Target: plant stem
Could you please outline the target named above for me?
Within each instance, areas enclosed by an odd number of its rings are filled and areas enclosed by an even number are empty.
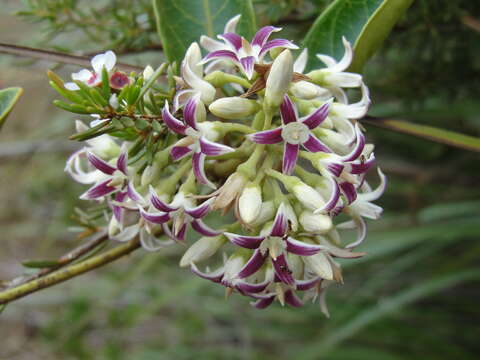
[[[98,255],[75,264],[65,267],[45,276],[0,292],[0,305],[8,303],[32,293],[57,284],[107,264],[124,256],[132,252],[140,247],[140,242],[138,237],[129,242],[113,248]]]

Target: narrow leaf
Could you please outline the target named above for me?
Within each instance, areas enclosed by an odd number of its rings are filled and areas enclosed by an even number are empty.
[[[241,14],[241,19],[237,27],[238,33],[248,38],[252,37],[255,30],[255,19],[251,0],[153,0],[153,4],[157,21],[157,28],[164,50],[166,56],[169,62],[180,62],[183,58],[186,50],[191,43],[199,40],[201,35],[206,35],[214,38],[218,34],[223,33],[224,27],[228,20],[238,14]]]
[[[356,72],[361,72],[363,66],[368,59],[380,46],[383,41],[388,35],[395,24],[401,17],[414,0],[336,0],[319,16],[305,37],[304,45],[309,51],[308,69],[312,69],[325,66],[316,56],[317,53],[326,54],[331,56],[338,60],[343,56],[344,48],[342,41],[342,36],[346,37],[354,47],[354,58],[349,70]]]
[[[480,152],[480,138],[466,135],[447,130],[437,128],[430,126],[417,124],[405,121],[391,119],[387,119],[368,117],[363,121],[369,124],[398,132],[407,134],[445,144],[464,149],[477,152]]]
[[[61,264],[56,260],[26,260],[28,261],[23,261],[22,264],[24,267],[33,268],[47,268],[59,266]]]
[[[2,128],[3,124],[13,108],[13,107],[23,93],[23,89],[18,87],[13,87],[11,88],[7,88],[0,91],[0,129]]]

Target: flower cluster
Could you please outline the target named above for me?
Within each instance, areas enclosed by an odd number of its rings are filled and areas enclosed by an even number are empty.
[[[381,197],[386,185],[386,178],[379,168],[380,185],[373,191],[366,180],[366,174],[375,162],[373,145],[367,143],[358,119],[365,115],[370,104],[369,92],[360,75],[346,72],[353,55],[350,43],[344,38],[345,55],[338,61],[326,55],[316,55],[326,66],[306,73],[307,48],[294,57],[297,46],[288,40],[269,38],[282,29],[269,26],[260,29],[250,42],[236,33],[239,16],[230,20],[218,40],[203,36],[200,40],[205,56],[196,42],[190,45],[177,75],[171,66],[165,79],[148,67],[143,74],[128,76],[115,70],[115,56],[111,51],[92,59],[93,72],[86,69],[72,75],[74,83],[67,83],[60,91],[74,101],[82,90],[96,100],[95,90],[109,101],[96,101],[102,106],[95,122],[89,126],[77,121],[77,131],[85,137],[86,146],[72,155],[67,162],[66,171],[78,182],[92,185],[80,198],[97,202],[104,207],[99,222],[106,217],[110,239],[127,242],[138,235],[145,250],[154,251],[176,243],[193,242],[181,259],[180,265],[188,267],[199,276],[225,286],[229,293],[236,292],[253,299],[252,304],[258,308],[265,308],[275,301],[297,307],[307,300],[319,299],[325,312],[325,290],[329,284],[343,281],[338,258],[357,258],[365,254],[354,250],[365,238],[367,233],[365,219],[378,219],[383,209],[371,202]],[[342,246],[342,234],[349,230],[356,230],[356,239]],[[358,101],[350,104],[346,90],[357,89]]]

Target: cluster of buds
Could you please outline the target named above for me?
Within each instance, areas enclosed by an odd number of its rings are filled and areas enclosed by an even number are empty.
[[[378,219],[383,209],[371,202],[381,197],[386,185],[386,178],[379,168],[380,185],[373,191],[365,179],[375,161],[372,144],[367,144],[360,124],[356,120],[364,116],[370,104],[369,93],[360,75],[346,72],[353,55],[350,43],[344,38],[345,54],[339,62],[327,55],[316,55],[326,66],[306,73],[307,48],[294,57],[297,46],[289,40],[269,38],[281,28],[267,26],[259,30],[250,42],[234,32],[240,16],[236,16],[227,23],[224,33],[214,39],[204,36],[189,47],[178,73],[172,65],[155,71],[148,66],[142,74],[126,74],[115,71],[115,57],[111,51],[92,59],[93,71],[84,70],[72,75],[74,82],[65,84],[52,76],[52,86],[75,104],[57,103],[67,110],[93,114],[97,118],[88,126],[77,120],[77,139],[86,140],[86,146],[72,155],[67,162],[66,170],[77,182],[92,185],[80,198],[98,203],[91,216],[82,217],[82,222],[103,222],[112,240],[127,241],[139,236],[143,248],[152,252],[177,243],[191,243],[180,261],[180,266],[189,267],[196,275],[227,287],[228,293],[236,292],[251,298],[254,307],[265,308],[275,301],[297,307],[309,300],[319,299],[325,313],[325,290],[330,283],[343,283],[341,268],[336,258],[358,258],[365,254],[354,250],[367,235],[365,218]],[[360,96],[357,102],[349,103],[346,91],[354,88]],[[357,236],[346,245],[341,241],[346,230]],[[201,45],[207,52],[202,57]]]

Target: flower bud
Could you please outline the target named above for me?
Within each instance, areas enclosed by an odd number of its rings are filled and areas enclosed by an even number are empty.
[[[250,225],[254,226],[258,226],[261,225],[270,220],[274,217],[276,209],[273,201],[268,201],[263,203],[262,203],[260,211],[258,215],[253,221]]]
[[[147,65],[144,70],[143,72],[143,76],[144,80],[148,81],[153,75],[154,73],[154,69],[149,65]]]
[[[200,262],[207,259],[216,253],[217,250],[224,244],[225,240],[223,236],[217,236],[213,237],[203,237],[198,240],[191,246],[187,250],[184,254],[180,261],[180,266],[183,267],[189,266],[192,263]]]
[[[109,99],[109,104],[113,109],[117,109],[119,107],[119,103],[118,99],[117,94],[112,94]]]
[[[227,98],[222,98],[215,101],[209,106],[209,110],[216,116],[220,118],[227,119],[231,120],[244,118],[250,116],[254,114],[258,111],[260,107],[256,101],[244,98],[238,97],[225,97]]]
[[[253,222],[258,216],[260,212],[262,205],[262,196],[260,186],[251,183],[245,187],[239,199],[239,214],[243,222],[249,224]]]
[[[325,205],[325,201],[319,193],[313,188],[303,182],[299,181],[295,186],[293,186],[292,190],[297,199],[301,202],[303,206],[310,210],[315,210],[321,208]]]
[[[266,105],[271,108],[279,106],[283,101],[284,96],[290,85],[293,73],[293,59],[290,51],[287,49],[275,58],[272,65],[266,82],[265,99]]]
[[[330,262],[325,254],[320,252],[313,255],[309,256],[302,257],[306,265],[317,275],[326,280],[334,280],[334,275],[331,263]]]
[[[315,214],[310,211],[303,211],[300,217],[300,223],[305,230],[317,234],[324,234],[330,231],[333,225],[330,217],[326,215],[322,214]]]
[[[293,83],[290,88],[294,96],[303,99],[309,100],[321,97],[331,96],[328,90],[320,87],[307,81],[298,81],[300,82]]]

